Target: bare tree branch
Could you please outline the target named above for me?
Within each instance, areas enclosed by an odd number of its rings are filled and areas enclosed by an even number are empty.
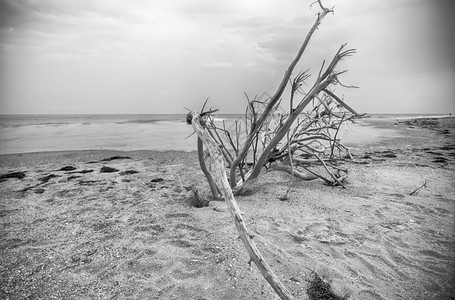
[[[262,125],[269,115],[279,100],[284,91],[288,81],[296,65],[305,51],[308,44],[313,34],[323,19],[330,11],[322,6],[321,2],[318,1],[321,7],[322,11],[318,16],[308,33],[296,56],[287,69],[283,78],[277,90],[270,101],[266,108],[258,120],[253,125],[250,133],[247,137],[243,147],[239,153],[238,157],[233,161],[230,171],[230,175],[231,187],[235,188],[236,181],[235,170],[240,162],[241,162],[246,155],[255,135],[260,129]]]

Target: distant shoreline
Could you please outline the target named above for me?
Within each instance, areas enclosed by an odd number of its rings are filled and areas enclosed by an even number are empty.
[[[94,116],[89,116],[88,120],[83,116],[67,119],[63,116],[59,116],[57,120],[39,118],[35,120],[31,117],[15,121],[14,118],[5,124],[4,119],[0,124],[0,155],[41,152],[82,151],[166,151],[170,150],[177,151],[192,152],[196,150],[195,136],[190,136],[192,131],[191,126],[185,124],[181,119],[181,115],[172,115],[168,121],[163,119],[163,115],[144,115],[142,119],[135,115],[117,115],[104,119],[98,119]],[[377,115],[364,118],[356,122],[361,125],[347,126],[354,130],[347,130],[342,140],[351,145],[360,146],[375,143],[393,136],[407,134],[398,128],[397,124],[402,121],[419,120],[437,120],[450,122],[455,117],[445,115],[431,116]],[[231,123],[235,119],[229,119]],[[49,124],[42,124],[43,121]],[[224,117],[228,115],[218,115]]]

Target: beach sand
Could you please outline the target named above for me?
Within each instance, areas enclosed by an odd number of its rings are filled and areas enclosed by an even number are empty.
[[[139,151],[135,152],[101,151],[77,151],[0,155],[0,299],[278,299],[255,266],[248,266],[248,257],[224,202],[212,201],[208,207],[196,208],[191,205],[193,196],[191,186],[196,185],[203,195],[208,196],[208,187],[198,166],[196,153]],[[335,292],[341,295],[350,294],[350,299],[454,299],[455,265],[455,125],[454,118],[370,122],[377,127],[394,129],[401,134],[353,149],[354,160],[343,164],[350,170],[346,189],[326,186],[319,180],[309,182],[293,181],[289,201],[279,201],[289,187],[289,176],[281,173],[268,173],[259,180],[250,193],[236,198],[255,241],[269,264],[296,299],[308,299],[306,291],[314,271],[331,284]]]

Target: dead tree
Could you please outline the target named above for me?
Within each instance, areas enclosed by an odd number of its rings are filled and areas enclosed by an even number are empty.
[[[338,77],[346,71],[336,71],[340,61],[356,52],[352,49],[347,49],[342,45],[328,64],[324,61],[314,82],[307,90],[302,89],[303,85],[310,76],[307,72],[301,72],[291,80],[293,70],[305,51],[313,34],[327,14],[334,11],[323,6],[322,2],[318,0],[319,12],[296,56],[289,66],[275,94],[267,100],[247,98],[248,104],[245,110],[244,122],[235,124],[235,132],[228,131],[224,122],[221,126],[215,122],[211,115],[218,110],[205,110],[207,99],[199,113],[192,111],[187,114],[187,123],[192,125],[198,136],[198,149],[200,166],[206,177],[214,198],[223,197],[227,203],[241,238],[250,256],[268,282],[282,299],[293,299],[264,260],[254,243],[253,236],[247,229],[233,195],[241,194],[249,188],[262,173],[274,171],[284,171],[301,180],[312,180],[319,177],[328,184],[344,187],[343,182],[348,172],[338,163],[346,157],[350,157],[349,150],[343,146],[337,134],[343,124],[353,121],[361,116],[335,94],[335,85],[341,85]],[[283,114],[276,113],[281,103],[281,98],[286,87],[290,82],[291,88],[289,111]],[[245,129],[246,139],[241,143],[240,136]],[[229,181],[225,168],[225,164],[229,169]],[[203,150],[204,146],[209,150],[206,154]]]
[[[225,125],[217,125],[210,116],[215,110],[204,111],[207,99],[200,113],[203,118],[205,128],[217,143],[229,168],[229,181],[235,195],[241,194],[249,188],[262,173],[274,171],[284,171],[301,180],[311,180],[319,178],[328,184],[344,187],[343,182],[347,175],[347,170],[339,166],[339,162],[350,155],[349,150],[341,144],[337,134],[342,124],[353,121],[361,116],[334,93],[336,85],[346,86],[341,84],[338,77],[346,71],[336,71],[339,61],[355,53],[355,49],[345,49],[345,44],[341,46],[328,65],[324,60],[314,82],[307,91],[302,88],[310,76],[307,72],[301,72],[291,80],[292,72],[305,51],[312,36],[325,16],[334,10],[323,7],[321,1],[316,1],[321,10],[294,59],[289,66],[277,90],[273,96],[265,100],[247,98],[248,104],[245,111],[244,123],[235,124],[235,132],[230,132]],[[204,154],[202,141],[198,138],[198,149],[201,168],[206,176],[214,198],[218,198],[220,194],[205,162],[209,158]],[[291,88],[289,111],[280,115],[275,113],[282,102],[281,98],[286,87],[290,82]],[[241,146],[239,136],[244,132],[240,127],[245,126],[246,136]]]

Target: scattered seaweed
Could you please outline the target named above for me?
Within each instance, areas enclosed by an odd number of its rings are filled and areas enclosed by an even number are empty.
[[[109,173],[118,172],[119,170],[117,169],[105,166],[102,166],[100,170],[101,173]]]
[[[45,190],[41,188],[39,188],[34,191],[36,195],[37,194],[41,194],[45,192]]]
[[[42,185],[44,183],[47,183],[50,179],[58,177],[61,177],[59,176],[54,174],[50,174],[48,175],[40,178],[37,180],[41,181]]]
[[[66,179],[69,181],[73,180],[74,179],[81,178],[81,176],[70,176]]]
[[[445,157],[439,156],[438,156],[433,160],[431,161],[434,163],[444,163],[448,161]]]
[[[21,180],[22,179],[26,176],[25,172],[20,172],[20,171],[18,172],[13,172],[5,174],[0,175],[0,182],[6,181],[6,179],[13,178]]]
[[[165,180],[162,178],[155,178],[153,179],[149,182],[156,183],[162,182]]]
[[[131,157],[125,156],[120,156],[116,155],[118,156],[114,156],[100,160],[100,162],[107,162],[111,161],[116,160],[131,159]]]
[[[128,170],[120,172],[120,175],[124,176],[125,175],[130,175],[139,173],[139,171],[133,170]]]
[[[451,150],[455,150],[455,145],[446,145],[439,148],[441,150],[449,151]]]
[[[72,166],[65,166],[60,169],[56,171],[73,171],[77,169],[76,167]]]
[[[157,185],[158,183],[160,188],[164,188],[167,186],[163,185],[163,183],[164,179],[159,177],[153,179],[148,183],[146,185],[153,190],[155,190],[157,187]]]
[[[86,186],[90,186],[95,185],[100,182],[102,181],[99,180],[79,180],[78,183],[79,185]]]
[[[78,173],[76,174],[82,174],[91,173],[95,170],[91,169],[85,169],[85,170],[70,172],[68,173],[70,174],[74,174]]]

